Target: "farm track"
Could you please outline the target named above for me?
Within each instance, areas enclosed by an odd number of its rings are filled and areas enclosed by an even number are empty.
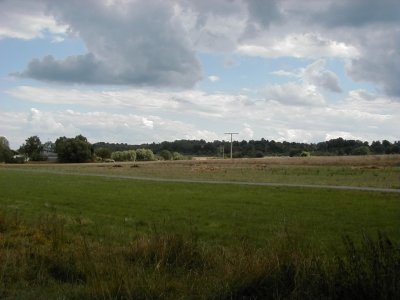
[[[218,184],[237,185],[254,186],[277,187],[302,188],[319,189],[328,189],[339,190],[358,191],[376,192],[395,193],[400,193],[400,189],[367,187],[351,186],[325,185],[301,184],[282,183],[264,182],[251,182],[239,181],[205,180],[183,179],[148,177],[139,176],[119,175],[89,173],[87,173],[49,170],[27,169],[13,169],[12,170],[21,172],[50,174],[59,175],[78,176],[93,177],[97,177],[115,179],[135,180],[142,181],[164,182],[177,183],[206,184]]]

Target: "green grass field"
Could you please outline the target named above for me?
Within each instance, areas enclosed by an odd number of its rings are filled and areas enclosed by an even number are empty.
[[[271,157],[260,159],[216,160],[173,161],[167,162],[162,161],[130,163],[105,163],[72,165],[68,164],[33,164],[6,166],[10,168],[65,172],[103,174],[110,175],[137,176],[152,178],[206,180],[212,180],[255,182],[288,183],[293,184],[340,185],[386,188],[400,188],[400,155],[384,155],[386,156],[334,157]]]
[[[130,164],[44,165],[0,166],[0,299],[283,299],[395,299],[400,291],[400,194],[315,188],[275,187],[223,184],[162,182],[95,176],[90,174],[142,176],[146,177],[290,183],[334,184],[395,188],[399,171],[398,163],[366,162],[321,165],[318,161],[308,165],[303,163],[275,164],[241,162],[234,164],[225,162],[142,163],[134,167]]]
[[[3,209],[18,211],[23,217],[32,220],[54,212],[65,217],[71,226],[83,223],[89,233],[121,235],[125,238],[137,231],[142,232],[155,226],[160,230],[171,230],[179,233],[186,230],[193,230],[204,239],[226,244],[235,243],[237,239],[246,238],[260,245],[287,226],[298,232],[305,239],[310,239],[314,243],[330,246],[339,240],[343,234],[358,235],[365,231],[370,233],[383,230],[395,238],[400,238],[400,207],[399,194],[355,191],[339,191],[320,189],[244,186],[238,185],[154,182],[83,176],[78,176],[22,172],[18,170],[0,170],[0,203]]]

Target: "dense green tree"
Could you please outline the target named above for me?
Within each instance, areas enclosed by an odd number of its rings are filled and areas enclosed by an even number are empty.
[[[163,150],[157,154],[165,160],[172,160],[173,158],[173,157],[172,153],[168,150]]]
[[[380,141],[373,141],[370,147],[373,153],[378,154],[383,154],[385,150],[385,148],[384,147]]]
[[[111,154],[111,158],[115,160],[116,161],[135,161],[136,159],[136,151],[134,150],[129,150],[125,151],[116,151]]]
[[[173,152],[172,155],[173,160],[184,160],[185,158],[183,155],[178,152]]]
[[[39,161],[44,160],[44,158],[42,154],[43,148],[43,146],[38,136],[32,136],[28,138],[27,138],[25,142],[20,148],[18,152],[19,152],[26,155],[30,160],[35,161]]]
[[[5,137],[1,136],[0,137],[0,162],[11,162],[12,158],[12,152],[9,147],[9,143],[8,141]]]
[[[74,138],[70,138],[62,137],[58,138],[55,143],[55,148],[57,155],[58,153],[58,158],[60,162],[73,163],[80,163],[90,161],[92,158],[92,150],[91,145],[83,135],[79,135]]]
[[[48,141],[44,143],[43,146],[43,150],[47,152],[55,152],[55,143],[50,141]]]
[[[140,148],[136,150],[136,156],[137,160],[142,161],[150,161],[155,160],[155,157],[153,151],[149,149]]]
[[[99,148],[98,148],[94,151],[97,157],[99,157],[103,160],[111,158],[111,155],[112,153],[110,149],[103,147]]]
[[[369,147],[364,145],[365,146],[360,146],[356,148],[353,149],[351,153],[353,155],[367,155],[371,152],[370,151]]]

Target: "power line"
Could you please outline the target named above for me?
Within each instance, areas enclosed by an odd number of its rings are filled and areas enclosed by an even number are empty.
[[[227,133],[223,133],[226,134],[230,135],[231,139],[230,155],[231,160],[233,157],[233,135],[236,134],[240,134],[238,133],[233,132],[229,132]]]

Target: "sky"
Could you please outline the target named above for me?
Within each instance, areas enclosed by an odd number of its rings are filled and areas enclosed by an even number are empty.
[[[230,140],[225,132],[237,132],[236,140],[260,139],[315,143],[339,137],[367,141],[383,140],[400,141],[400,0],[281,0],[0,0],[0,135],[7,138],[12,148],[17,149],[29,136],[38,135],[42,142],[55,141],[59,136],[73,137],[81,133],[91,142],[109,142],[135,144],[177,140],[181,139]]]

